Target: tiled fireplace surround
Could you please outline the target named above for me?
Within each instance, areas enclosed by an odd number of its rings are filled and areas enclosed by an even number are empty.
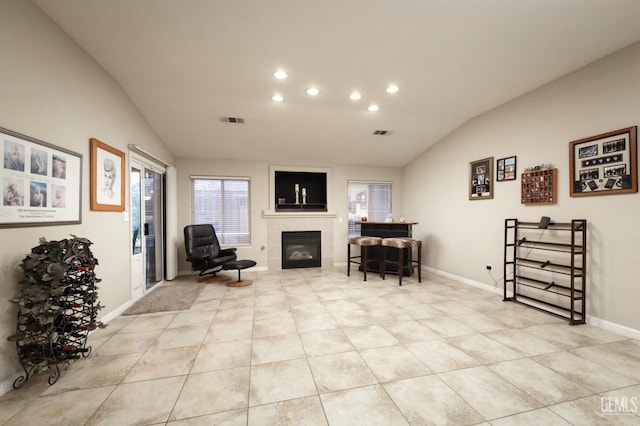
[[[334,221],[337,217],[332,209],[332,174],[330,168],[293,167],[271,165],[270,170],[270,195],[269,210],[262,213],[267,222],[268,270],[273,271],[282,270],[282,244],[281,235],[283,231],[321,231],[322,267],[334,267]],[[285,213],[276,213],[275,208],[275,171],[309,172],[316,173],[327,173],[327,192],[326,196],[328,211],[324,212],[303,213],[299,212],[295,214]]]
[[[322,259],[322,267],[333,267],[334,263],[334,238],[333,221],[336,219],[332,217],[272,217],[267,218],[268,266],[269,271],[276,271],[282,269],[282,248],[281,233],[284,231],[321,231]]]

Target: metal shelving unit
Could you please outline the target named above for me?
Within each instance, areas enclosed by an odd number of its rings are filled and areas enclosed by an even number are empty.
[[[586,317],[586,279],[587,223],[586,219],[575,219],[570,222],[542,224],[537,222],[524,222],[517,219],[505,219],[504,242],[504,269],[505,283],[503,300],[517,302],[560,317],[568,320],[571,325],[584,324]]]

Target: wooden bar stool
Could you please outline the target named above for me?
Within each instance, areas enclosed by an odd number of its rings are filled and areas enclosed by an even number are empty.
[[[373,246],[380,246],[382,241],[382,237],[361,236],[359,237],[353,237],[349,238],[348,247],[348,264],[347,275],[350,276],[350,269],[351,263],[360,264],[362,267],[365,282],[367,279],[367,271],[369,263],[375,261],[380,262],[380,255],[371,259],[368,258],[368,247]],[[361,247],[361,254],[353,256],[351,254],[351,245],[357,245]]]
[[[382,247],[381,270],[381,275],[383,280],[385,279],[386,263],[398,265],[399,285],[402,286],[402,278],[406,269],[409,268],[411,273],[417,265],[418,273],[418,280],[421,284],[421,255],[422,241],[417,239],[409,238],[384,238],[381,243]],[[395,248],[399,250],[398,257],[398,261],[390,260],[385,258],[385,247]],[[417,248],[418,252],[418,260],[413,260],[411,256],[411,250],[409,253],[409,259],[407,259],[407,265],[404,265],[404,255],[405,249],[410,249],[413,248]]]

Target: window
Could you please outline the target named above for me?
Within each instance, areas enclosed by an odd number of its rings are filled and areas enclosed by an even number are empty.
[[[360,225],[355,223],[361,220],[361,218],[366,217],[368,221],[374,221],[383,222],[391,212],[391,192],[392,184],[389,182],[374,182],[348,181],[348,206],[349,210],[348,219],[348,224],[349,236],[360,236]]]
[[[212,224],[215,230],[220,243],[224,245],[247,245],[251,243],[250,226],[249,179],[237,178],[220,178],[192,177],[192,224]]]

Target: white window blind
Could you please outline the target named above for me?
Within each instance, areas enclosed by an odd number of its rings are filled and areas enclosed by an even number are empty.
[[[392,185],[391,182],[376,182],[348,181],[348,206],[349,210],[348,219],[348,236],[356,236],[360,235],[360,225],[355,223],[365,217],[370,221],[374,221],[383,222],[392,211],[391,206]]]
[[[226,245],[247,245],[251,243],[250,226],[250,215],[249,180],[241,178],[220,178],[192,177],[192,224],[212,224],[215,230],[220,243]]]

